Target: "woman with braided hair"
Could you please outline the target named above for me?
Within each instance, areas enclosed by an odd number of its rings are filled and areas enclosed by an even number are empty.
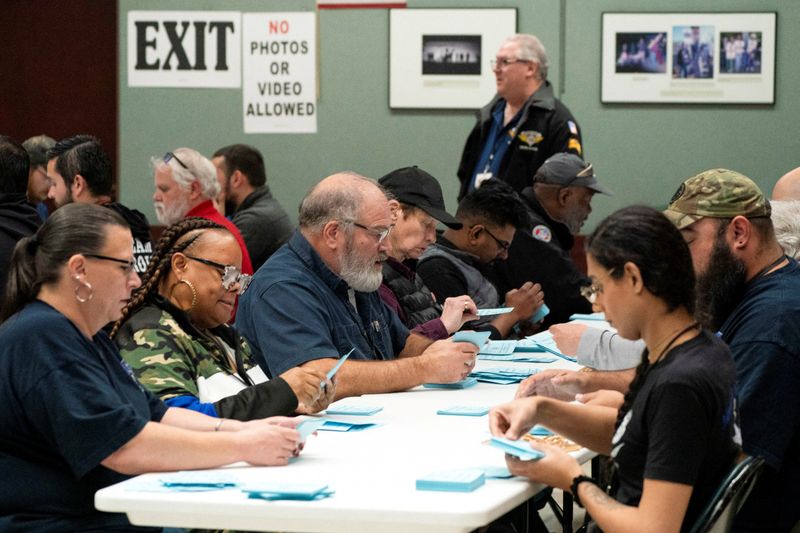
[[[0,330],[0,469],[0,531],[143,531],[131,525],[124,514],[104,513],[94,509],[94,494],[98,490],[144,472],[213,468],[241,460],[258,465],[285,465],[300,446],[294,420],[280,417],[249,422],[225,421],[183,409],[170,408],[139,386],[102,327],[118,318],[140,280],[134,270],[133,238],[127,223],[114,211],[96,205],[74,203],[58,208],[35,234],[19,241],[12,256]]]
[[[140,383],[170,406],[187,408],[215,417],[248,420],[273,416],[315,412],[327,407],[336,389],[322,371],[296,367],[269,381],[252,357],[248,344],[228,323],[238,294],[242,294],[249,284],[250,276],[241,273],[241,250],[232,234],[223,227],[207,219],[190,217],[183,219],[165,230],[157,245],[140,288],[134,294],[112,332],[112,336]]]
[[[702,329],[694,319],[694,273],[688,246],[672,223],[658,211],[645,207],[626,207],[602,221],[588,240],[587,265],[593,284],[583,292],[597,311],[602,311],[623,338],[644,340],[646,347],[634,379],[619,408],[597,403],[577,404],[540,396],[526,397],[494,408],[490,414],[491,433],[517,440],[538,423],[601,454],[610,455],[617,470],[619,488],[614,498],[606,494],[593,479],[584,476],[576,460],[557,447],[535,445],[546,455],[538,461],[521,461],[507,455],[510,472],[571,492],[576,503],[583,506],[603,531],[681,531],[690,529],[739,455],[734,399],[735,370],[728,347],[712,333]]]

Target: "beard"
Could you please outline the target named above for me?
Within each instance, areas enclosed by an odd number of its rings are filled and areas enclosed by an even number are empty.
[[[177,222],[184,217],[188,210],[188,198],[182,197],[169,205],[163,202],[155,202],[154,205],[158,222],[165,226],[169,226]]]
[[[696,306],[696,317],[706,327],[712,331],[718,331],[727,318],[741,301],[747,285],[747,275],[746,268],[743,262],[734,256],[722,237],[718,237],[714,244],[707,268],[702,274],[698,275],[696,286],[697,299]]]
[[[562,222],[568,229],[572,235],[578,235],[587,217],[587,213],[582,210],[571,210],[563,217],[564,219]]]
[[[354,249],[352,241],[348,240],[347,246],[343,252],[339,257],[340,271],[339,276],[353,289],[360,292],[373,292],[379,289],[382,282],[382,270],[373,268],[376,260],[385,261],[388,256],[384,253],[379,253],[376,255],[367,257],[359,255],[357,251]]]

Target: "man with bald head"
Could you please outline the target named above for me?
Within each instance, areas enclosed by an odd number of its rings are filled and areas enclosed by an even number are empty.
[[[791,201],[800,200],[800,166],[790,171],[781,177],[776,183],[772,192],[772,200],[781,201]]]
[[[259,270],[241,299],[236,325],[252,346],[254,356],[271,375],[278,375],[297,365],[330,370],[342,355],[354,350],[337,374],[337,397],[404,390],[427,382],[442,383],[457,381],[467,376],[474,365],[476,349],[473,345],[444,340],[435,342],[409,331],[394,312],[382,304],[377,291],[382,281],[382,265],[390,248],[388,236],[394,224],[388,198],[375,181],[351,172],[344,172],[327,177],[309,191],[300,206],[298,231]]]

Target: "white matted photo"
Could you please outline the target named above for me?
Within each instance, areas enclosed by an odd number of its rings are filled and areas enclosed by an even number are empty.
[[[602,17],[602,69],[601,102],[606,103],[687,103],[774,104],[775,68],[776,12],[764,13],[604,13]]]
[[[390,108],[426,108],[473,109],[483,106],[495,94],[495,80],[489,63],[504,40],[517,32],[517,9],[504,9],[393,9],[389,11],[390,101]]]

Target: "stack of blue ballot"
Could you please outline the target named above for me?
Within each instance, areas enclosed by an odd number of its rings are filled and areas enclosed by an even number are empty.
[[[534,355],[530,352],[545,352],[535,342],[525,339],[521,340],[511,340],[489,341],[479,350],[478,358],[482,360],[491,360],[515,362],[538,363],[550,363],[556,361],[555,357],[544,355]]]
[[[460,470],[451,470],[434,472],[416,480],[416,490],[440,491],[457,492],[470,492],[485,484],[485,472],[481,469],[462,469]]]
[[[355,431],[359,431],[378,426],[376,423],[358,423],[335,420],[326,419],[324,424],[316,430],[319,431],[344,432]]]
[[[254,499],[261,499],[270,501],[281,500],[312,501],[323,499],[333,495],[334,491],[329,488],[327,484],[315,482],[295,482],[291,483],[271,481],[252,483],[241,488],[243,492],[247,493],[249,498]]]
[[[475,371],[470,374],[471,377],[475,377],[479,382],[498,384],[513,384],[518,383],[539,371],[535,369],[513,368],[494,367],[489,369],[479,371]]]
[[[554,342],[553,335],[548,331],[543,331],[528,337],[525,339],[535,344],[542,350],[551,354],[572,362],[576,362],[575,358],[564,354],[560,352],[555,341]]]
[[[605,316],[603,312],[598,312],[596,313],[586,314],[580,313],[576,313],[570,316],[569,319],[570,321],[575,320],[588,320],[601,321],[605,321]]]
[[[510,455],[515,456],[522,460],[538,460],[545,456],[543,453],[532,448],[529,442],[524,440],[516,440],[516,441],[501,437],[493,437],[486,443],[491,446],[497,448]]]
[[[229,472],[212,470],[213,471],[183,471],[161,475],[158,480],[161,486],[171,491],[180,492],[197,492],[210,491],[231,488],[238,486],[238,479]]]

